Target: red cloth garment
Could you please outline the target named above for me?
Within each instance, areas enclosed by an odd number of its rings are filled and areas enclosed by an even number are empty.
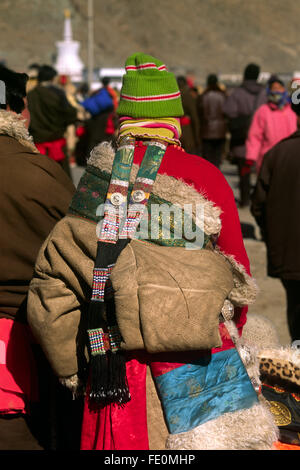
[[[81,137],[86,134],[86,130],[84,126],[79,126],[76,130],[76,136],[80,138]]]
[[[273,450],[290,450],[294,451],[296,450],[300,450],[300,446],[296,445],[289,444],[283,443],[279,441],[278,441],[273,444]]]
[[[146,366],[151,364],[151,368],[155,375],[159,375],[175,368],[197,358],[202,354],[206,354],[208,351],[195,351],[187,353],[167,353],[152,355],[139,351],[127,355],[126,372],[131,397],[131,401],[124,406],[111,405],[102,407],[101,409],[91,408],[87,392],[84,407],[81,440],[81,450],[149,450],[149,445],[147,423],[146,380]],[[234,347],[233,342],[229,339],[228,335],[224,335],[223,325],[221,323],[220,328],[220,333],[222,340],[222,347],[218,348],[212,349],[212,353],[227,349]]]
[[[115,131],[115,128],[113,119],[113,115],[112,113],[108,116],[105,130],[105,134],[109,135],[113,135]]]
[[[86,399],[83,417],[83,429],[81,443],[81,450],[149,450],[147,427],[146,396],[146,372],[145,355],[139,352],[132,360],[130,355],[126,364],[126,371],[128,383],[131,395],[131,401],[122,408],[114,404],[106,406],[99,410],[90,408],[88,398]]]
[[[252,165],[253,167],[254,162],[250,160],[245,160],[244,166],[241,169],[241,176],[244,176],[251,173]]]
[[[181,126],[190,125],[191,123],[191,118],[187,116],[184,116],[180,118],[180,122]]]
[[[66,140],[64,138],[49,142],[37,143],[35,144],[37,148],[41,154],[46,155],[52,159],[58,162],[63,160],[65,157],[65,155],[63,151],[63,148],[66,144]]]
[[[122,408],[115,406],[105,407],[99,411],[92,411],[89,407],[87,396],[85,405],[82,430],[82,449],[88,450],[148,450],[148,435],[146,415],[146,388],[145,381],[146,367],[145,363],[151,363],[153,367],[164,369],[169,365],[172,369],[175,363],[181,364],[189,360],[191,353],[167,353],[158,356],[154,359],[153,355],[132,352],[128,357],[127,366],[127,376],[132,400]],[[177,179],[183,180],[186,184],[191,185],[206,198],[211,201],[222,210],[221,217],[222,227],[218,242],[219,248],[225,253],[234,257],[238,263],[244,266],[246,272],[250,274],[249,260],[244,246],[239,217],[232,190],[222,174],[215,166],[198,156],[188,154],[178,146],[169,145],[165,154],[159,170],[159,174],[166,174]],[[220,324],[219,328],[222,341],[222,347],[213,349],[212,353],[230,348],[234,346],[224,325]],[[235,309],[234,319],[240,334],[243,326],[246,322],[247,307]],[[141,164],[146,148],[142,142],[137,142],[134,158],[134,163]],[[200,352],[193,352],[194,357],[199,357]],[[159,362],[153,366],[154,360]]]
[[[29,404],[38,400],[38,393],[37,374],[33,355],[30,344],[30,333],[28,326],[12,320],[4,318],[0,320],[0,414],[12,414],[19,413],[24,414],[28,412]]]

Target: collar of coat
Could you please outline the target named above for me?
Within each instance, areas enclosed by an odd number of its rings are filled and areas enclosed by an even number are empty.
[[[186,184],[183,180],[177,179],[166,174],[158,174],[155,180],[152,193],[161,199],[169,202],[175,205],[182,207],[186,204],[192,204],[192,210],[194,219],[196,222],[196,205],[200,204],[203,209],[204,223],[204,233],[209,236],[214,235],[218,236],[221,230],[221,209],[198,192],[193,186]],[[87,165],[97,168],[108,174],[111,173],[115,155],[115,151],[109,142],[103,142],[93,149],[87,162]],[[130,179],[131,184],[135,182],[139,166],[133,163]]]
[[[29,149],[35,153],[39,153],[37,149],[34,144],[33,139],[29,132],[24,123],[25,121],[20,114],[12,113],[14,112],[4,110],[0,110],[0,135],[5,135],[11,137],[15,139],[22,145]]]
[[[97,208],[103,199],[103,190],[105,194],[108,188],[115,152],[110,143],[105,142],[100,144],[93,149],[87,162],[87,168],[80,181],[76,192],[71,202],[68,213],[72,216],[83,218],[95,223],[99,222],[99,216],[97,217]],[[193,219],[197,223],[195,204],[202,204],[203,210],[203,226],[205,235],[213,238],[217,238],[221,230],[221,209],[212,202],[207,199],[192,186],[187,184],[183,181],[165,174],[158,174],[153,187],[152,195],[163,201],[167,201],[182,208],[184,204],[192,204]],[[229,299],[235,306],[244,306],[254,303],[258,290],[255,280],[248,275],[244,267],[231,255],[222,252],[217,245],[215,248],[220,254],[226,258],[232,267],[234,278],[234,287],[231,292]],[[131,173],[131,184],[135,181],[139,166],[134,163]]]

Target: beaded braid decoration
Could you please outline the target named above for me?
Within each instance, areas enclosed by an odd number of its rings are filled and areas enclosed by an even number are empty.
[[[89,337],[90,343],[91,354],[94,356],[100,354],[100,355],[104,355],[106,354],[106,350],[104,344],[105,333],[104,332],[102,328],[96,328],[98,329],[94,329],[88,330]]]
[[[97,255],[94,269],[91,302],[89,311],[90,325],[88,332],[92,362],[91,361],[92,372],[90,398],[97,400],[115,402],[123,404],[130,400],[130,395],[126,378],[126,369],[121,347],[122,339],[115,315],[113,292],[110,275],[123,245],[121,238],[127,240],[133,237],[144,213],[152,190],[155,179],[167,147],[167,143],[156,142],[152,141],[148,145],[129,199],[129,205],[127,209],[128,190],[135,146],[133,138],[126,138],[125,145],[121,144],[116,153],[113,165],[110,182],[104,207],[104,214],[98,239]],[[108,265],[100,266],[106,258],[115,261]],[[115,245],[115,249],[111,250],[107,244]],[[103,316],[106,302],[106,322]]]
[[[104,211],[104,217],[99,238],[99,241],[111,243],[117,243],[120,220],[120,214],[119,205],[127,202],[127,197],[130,174],[132,166],[134,151],[134,142],[130,139],[128,145],[120,146],[115,156],[111,179],[106,199]],[[93,271],[93,280],[91,301],[104,302],[106,292],[109,296],[109,290],[112,289],[111,283],[108,283],[109,278],[113,265],[105,267],[95,267]],[[98,354],[103,355],[106,353],[103,345],[103,335],[105,334],[102,328],[94,328],[88,330],[91,353],[94,356]],[[116,201],[118,204],[116,208]]]
[[[108,268],[94,268],[93,273],[93,278],[92,295],[91,300],[96,301],[104,302],[104,295],[106,282],[108,278]]]
[[[95,268],[94,271],[92,295],[91,300],[97,301],[104,302],[104,297],[111,299],[113,296],[113,290],[112,285],[110,280],[110,276],[114,263],[105,268],[101,269]],[[94,356],[98,354],[105,355],[107,350],[105,346],[107,335],[102,328],[96,328],[94,329],[89,329],[88,331],[91,353]],[[121,341],[121,337],[119,333],[119,340],[118,345]],[[115,349],[111,348],[112,352],[115,352]],[[108,334],[108,338],[110,341],[110,334]]]

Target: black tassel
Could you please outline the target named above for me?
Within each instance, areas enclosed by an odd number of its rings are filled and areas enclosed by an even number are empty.
[[[109,357],[109,377],[108,392],[110,400],[119,404],[124,404],[130,401],[130,396],[126,373],[126,357],[125,352],[120,349],[120,346],[122,338],[117,324],[115,312],[115,304],[114,297],[108,297],[106,304],[106,311],[109,336],[111,351]]]
[[[103,404],[107,401],[108,379],[108,360],[107,355],[102,355],[98,354],[90,357],[90,368],[91,372],[90,377],[90,389],[89,396],[92,401],[98,404]]]
[[[94,353],[91,344],[91,335],[94,333],[101,338],[101,331],[104,331],[106,324],[104,320],[104,303],[101,302],[91,301],[89,308],[88,319],[88,334],[90,338],[90,391],[89,395],[90,399],[96,403],[103,402],[107,395],[108,381],[108,375],[109,375],[107,354]]]
[[[108,397],[109,401],[123,405],[130,401],[131,398],[128,385],[126,373],[126,358],[123,352],[120,351],[115,353],[111,353],[109,357],[109,374]]]

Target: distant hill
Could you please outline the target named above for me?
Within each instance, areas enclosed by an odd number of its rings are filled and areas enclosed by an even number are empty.
[[[141,51],[152,54],[166,63],[168,67],[179,73],[188,72],[195,75],[199,82],[203,81],[208,73],[240,73],[250,60],[259,63],[264,71],[275,72],[291,72],[300,69],[300,51],[299,32],[300,2],[293,0],[188,0],[183,1],[179,0],[94,0],[95,65],[100,67],[123,66],[126,58],[131,53]],[[52,63],[56,52],[55,42],[62,39],[63,23],[63,12],[66,7],[71,10],[74,39],[81,41],[80,55],[83,61],[87,64],[87,0],[0,0],[0,60],[5,60],[8,66],[23,71],[31,62]]]

